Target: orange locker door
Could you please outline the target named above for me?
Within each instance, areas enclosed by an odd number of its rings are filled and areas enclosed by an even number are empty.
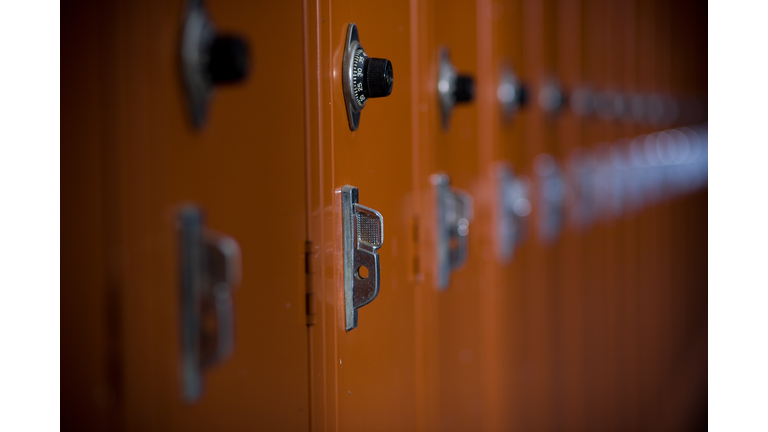
[[[473,234],[479,234],[482,248],[473,252],[480,255],[482,265],[478,282],[482,314],[480,333],[483,341],[482,374],[484,404],[484,430],[524,430],[526,410],[523,406],[530,394],[525,371],[525,332],[523,322],[525,311],[523,276],[526,270],[523,244],[531,239],[528,221],[530,213],[530,179],[524,172],[524,128],[530,104],[530,94],[524,67],[522,2],[512,1],[498,2],[483,0],[477,2],[477,75],[478,167],[482,193],[476,199],[477,213],[484,216],[482,225],[476,225]]]
[[[93,5],[99,16],[77,20],[84,26],[96,26],[99,51],[95,58],[103,69],[93,84],[102,92],[95,118],[81,117],[97,131],[105,198],[104,257],[105,278],[106,292],[92,299],[109,305],[95,323],[100,329],[86,335],[107,348],[105,373],[110,377],[110,389],[89,389],[99,402],[116,406],[112,416],[114,428],[129,430],[307,430],[309,425],[308,368],[304,258],[306,235],[303,99],[303,72],[300,60],[284,68],[271,61],[293,51],[299,60],[303,51],[301,2],[210,2],[207,11],[217,35],[236,35],[248,44],[251,68],[242,84],[215,87],[203,127],[194,128],[181,68],[182,29],[193,1],[135,1]],[[215,355],[198,359],[211,365],[201,369],[201,393],[190,387],[181,337],[187,332],[190,340],[212,345]],[[197,205],[206,219],[197,234],[206,236],[204,242],[182,242],[185,226],[179,212],[187,205]],[[181,294],[187,272],[200,280],[218,281],[204,299],[216,314]],[[239,244],[241,278],[213,261],[220,249],[228,264],[237,265],[236,251],[229,239]],[[202,327],[211,331],[192,330],[183,310],[204,310]],[[216,44],[237,45],[232,39],[216,39],[212,46],[204,44],[212,59],[222,54]],[[71,424],[77,430],[88,430],[98,422],[82,417]],[[77,135],[65,133],[63,143],[79,145]],[[209,258],[185,261],[185,254],[202,254],[203,249]],[[227,72],[213,71],[218,62],[211,59],[210,76]],[[226,353],[230,337],[234,337],[231,355]]]
[[[485,373],[484,380],[491,389],[489,430],[524,430],[530,428],[530,413],[529,402],[535,382],[531,378],[528,344],[529,327],[526,320],[530,297],[531,243],[538,240],[531,221],[532,187],[528,143],[526,133],[537,98],[531,83],[531,73],[527,67],[526,48],[525,3],[518,1],[478,1],[478,93],[479,143],[482,175],[493,193],[484,195],[485,204],[492,217],[484,232],[483,272],[488,284],[483,290],[486,310],[495,314],[494,319],[487,319],[483,332],[493,334],[488,339],[491,344],[493,368]],[[514,232],[505,235],[502,227]]]
[[[557,55],[556,51],[559,31],[556,18],[556,1],[528,0],[523,2],[523,21],[525,72],[531,84],[531,101],[524,131],[524,168],[533,179],[531,225],[529,240],[520,251],[525,265],[524,287],[525,309],[524,313],[525,353],[524,373],[529,393],[525,401],[525,428],[556,429],[560,420],[559,409],[556,405],[558,383],[561,378],[557,374],[561,353],[557,352],[558,322],[560,318],[556,312],[557,288],[561,275],[557,270],[563,219],[560,204],[545,191],[562,180],[563,164],[555,146],[562,106],[562,92],[560,78],[556,74]]]
[[[557,272],[559,273],[554,311],[557,316],[556,325],[558,336],[558,362],[559,376],[556,400],[558,412],[562,413],[558,426],[564,430],[580,431],[589,429],[587,425],[585,396],[589,391],[589,382],[586,377],[587,363],[586,334],[586,278],[584,252],[591,224],[590,209],[584,201],[578,201],[586,194],[574,187],[574,182],[584,178],[582,164],[585,156],[582,137],[583,125],[583,115],[579,115],[572,107],[573,96],[583,94],[582,51],[584,29],[581,20],[585,6],[583,1],[560,0],[551,6],[556,9],[558,29],[557,34],[557,73],[567,94],[568,102],[561,112],[557,138],[557,152],[569,183],[564,208],[563,234],[560,241]]]
[[[417,426],[415,308],[415,288],[413,272],[413,221],[411,129],[411,74],[409,6],[407,1],[380,3],[305,2],[305,43],[307,127],[310,300],[312,324],[309,328],[310,356],[311,420],[312,430],[414,430]],[[394,79],[391,96],[370,99],[373,89],[365,79],[373,75],[365,57],[390,60]],[[350,125],[347,102],[358,107],[364,102],[356,129]],[[351,206],[345,185],[356,188],[358,203]],[[357,326],[352,325],[353,309],[357,308]],[[361,260],[378,258],[378,276],[374,262]],[[381,227],[379,214],[383,219],[383,238],[379,237]],[[354,38],[349,27],[353,22],[356,28]],[[345,100],[345,83],[349,92]]]
[[[412,20],[415,51],[411,54],[418,74],[413,105],[416,132],[415,149],[418,159],[415,172],[419,201],[419,256],[421,279],[419,309],[422,319],[418,324],[423,338],[426,405],[425,427],[431,430],[483,430],[492,420],[490,395],[494,390],[483,379],[485,373],[493,373],[493,357],[486,320],[493,320],[493,310],[484,310],[485,290],[492,289],[482,278],[483,231],[488,223],[490,214],[484,207],[479,148],[478,108],[478,11],[476,2],[443,1],[415,1]]]

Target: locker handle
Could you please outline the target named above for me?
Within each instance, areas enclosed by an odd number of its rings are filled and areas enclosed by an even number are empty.
[[[468,241],[469,225],[473,217],[473,199],[467,192],[451,187],[449,175],[441,173],[431,175],[431,181],[435,189],[436,196],[437,242],[437,274],[436,281],[438,290],[445,290],[448,286],[451,272],[461,267],[467,259],[469,245]]]
[[[207,252],[209,283],[211,287],[210,296],[213,300],[216,324],[214,348],[210,352],[204,353],[204,366],[215,364],[231,356],[234,345],[234,320],[232,292],[233,287],[239,285],[240,261],[240,252],[236,241],[230,237],[211,230],[205,230],[205,237]]]
[[[358,204],[359,194],[358,188],[347,185],[341,189],[343,246],[343,259],[346,332],[356,328],[358,323],[358,309],[372,302],[378,296],[380,283],[380,263],[377,251],[383,244],[383,216],[377,210]]]
[[[232,291],[240,282],[240,250],[236,241],[232,238],[204,227],[204,216],[201,210],[194,206],[186,206],[179,211],[178,225],[180,245],[182,362],[183,398],[190,403],[199,399],[202,393],[203,374],[205,369],[222,362],[232,355],[234,346],[234,324]]]
[[[537,176],[536,180],[538,192],[538,232],[540,240],[547,244],[553,243],[560,235],[563,223],[565,201],[568,191],[568,185],[565,181],[559,164],[551,154],[541,153],[534,160],[534,170]]]
[[[496,168],[495,174],[497,183],[497,212],[497,236],[498,246],[497,250],[500,262],[508,262],[512,257],[515,250],[525,237],[528,229],[528,217],[531,212],[530,189],[531,185],[530,179],[523,175],[515,175],[511,167],[505,163],[500,163]]]

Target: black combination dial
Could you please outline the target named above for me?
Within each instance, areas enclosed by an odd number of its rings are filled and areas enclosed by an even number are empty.
[[[194,127],[199,129],[203,127],[206,121],[209,103],[216,86],[236,84],[245,80],[249,73],[250,57],[248,43],[243,36],[217,33],[202,1],[187,1],[180,47],[181,60],[180,65],[183,78],[189,113]]]
[[[353,69],[352,73],[353,97],[358,106],[363,107],[369,98],[387,97],[391,94],[393,86],[393,69],[390,61],[386,59],[368,57],[363,49],[360,47],[355,52],[352,65]]]
[[[231,84],[240,82],[244,80],[248,74],[249,68],[249,50],[247,42],[242,38],[238,36],[226,35],[216,35],[209,47],[208,52],[208,61],[206,67],[210,81],[215,84]]]
[[[451,61],[447,47],[442,47],[440,50],[439,72],[437,86],[441,108],[443,128],[449,128],[449,119],[456,104],[466,104],[473,101],[475,93],[474,79],[471,75],[459,74],[456,68]]]

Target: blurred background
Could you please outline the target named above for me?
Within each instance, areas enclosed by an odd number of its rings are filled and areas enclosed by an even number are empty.
[[[708,79],[707,2],[689,0],[421,0],[381,2],[282,1],[78,0],[62,4],[61,131],[61,424],[63,430],[345,430],[698,431],[707,429],[708,379]],[[382,212],[385,222],[378,298],[359,310],[359,327],[346,330],[341,210],[337,190],[347,184],[360,188],[360,203]],[[342,78],[346,31],[354,21],[367,54],[390,60],[395,74],[392,95],[367,102],[356,132],[348,124]],[[441,193],[473,203],[462,216],[442,214]],[[441,238],[467,254],[449,265],[442,262]],[[440,172],[450,177],[449,192],[437,192],[429,177]]]

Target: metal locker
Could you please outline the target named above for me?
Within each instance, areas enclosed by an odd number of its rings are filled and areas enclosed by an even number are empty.
[[[531,382],[527,365],[527,326],[525,320],[528,290],[526,284],[531,243],[536,238],[532,231],[531,210],[533,182],[526,159],[528,152],[525,134],[535,99],[529,71],[526,67],[524,2],[512,1],[493,2],[481,1],[477,3],[478,13],[477,39],[478,62],[478,133],[481,185],[488,191],[478,196],[478,208],[487,211],[486,226],[477,226],[483,245],[481,249],[483,284],[481,293],[483,305],[483,332],[488,358],[484,367],[483,384],[486,388],[484,404],[487,408],[486,430],[514,430],[527,428]],[[502,197],[513,199],[512,215],[516,221],[514,243],[503,237],[500,231],[504,220]],[[506,249],[504,256],[498,253]]]
[[[478,119],[478,28],[480,21],[477,2],[458,2],[416,1],[412,17],[415,67],[413,117],[415,132],[414,151],[417,156],[415,185],[418,201],[420,282],[419,291],[419,330],[423,343],[423,395],[427,414],[421,426],[429,430],[462,430],[482,428],[490,420],[487,399],[489,389],[482,377],[492,363],[485,327],[484,290],[488,288],[481,271],[482,233],[476,228],[486,224],[486,210],[479,208],[481,172]],[[446,271],[440,254],[444,247],[441,222],[448,208],[442,203],[441,188],[450,189],[450,194],[466,202],[472,201],[472,212],[462,213],[468,226],[458,226],[458,247],[468,249],[461,252],[466,259]],[[452,88],[447,70],[458,76],[454,103],[445,104],[445,98]],[[449,183],[435,183],[436,176]]]
[[[692,1],[514,0],[353,2],[307,1],[242,3],[193,0],[102,2],[82,1],[65,7],[64,21],[79,23],[63,31],[65,57],[62,124],[65,210],[62,253],[63,426],[80,430],[674,430],[700,427],[706,382],[706,146],[706,26],[706,10]]]
[[[559,1],[553,4],[557,29],[556,52],[557,75],[566,94],[566,102],[558,117],[556,154],[561,163],[568,185],[563,205],[564,215],[562,234],[559,240],[558,271],[555,306],[558,354],[557,395],[553,402],[561,416],[558,422],[558,427],[569,430],[588,430],[587,405],[587,396],[590,386],[590,380],[586,373],[588,364],[587,334],[585,330],[588,317],[586,291],[588,287],[584,253],[594,221],[593,196],[589,190],[592,174],[591,153],[584,149],[583,130],[586,115],[574,109],[580,93],[590,94],[591,90],[584,80],[583,47],[587,31],[583,19],[587,6],[584,1]],[[584,189],[577,188],[575,184],[581,184]]]
[[[181,57],[184,25],[194,1],[150,2],[77,4],[69,7],[92,11],[78,22],[98,39],[98,76],[82,88],[99,93],[99,138],[94,150],[101,153],[102,210],[100,223],[85,231],[102,230],[106,262],[94,261],[105,269],[97,290],[102,313],[93,324],[104,331],[89,338],[98,346],[107,345],[103,358],[107,388],[87,389],[86,396],[110,407],[108,422],[81,416],[68,419],[64,426],[84,430],[250,430],[254,428],[307,430],[309,422],[308,349],[305,301],[305,246],[306,234],[303,102],[303,69],[300,61],[279,68],[269,60],[292,50],[300,60],[303,50],[301,4],[297,2],[266,3],[210,2],[204,5],[217,32],[243,37],[250,49],[250,74],[241,85],[214,88],[204,123],[190,116]],[[242,252],[242,284],[231,292],[231,304],[220,284],[211,298],[216,331],[207,337],[216,353],[201,360],[214,363],[202,373],[202,393],[184,387],[182,334],[189,331],[182,299],[182,275],[216,281],[214,273],[198,276],[208,264],[215,273],[216,253],[235,254],[233,238]],[[73,133],[63,133],[63,143],[85,151],[90,149]],[[65,386],[64,400],[77,394],[77,386]],[[65,344],[76,336],[63,331]],[[207,249],[208,260],[194,258]],[[204,227],[196,208],[206,214]],[[210,228],[224,235],[211,238]],[[272,43],[279,33],[281,44]]]
[[[562,166],[554,144],[562,112],[562,85],[557,74],[557,46],[559,30],[556,19],[556,2],[531,0],[522,3],[524,68],[531,87],[531,104],[524,130],[524,167],[533,181],[532,196],[533,209],[531,214],[532,228],[529,242],[522,248],[525,258],[524,289],[525,307],[523,312],[525,361],[525,371],[528,382],[528,396],[524,401],[526,427],[556,428],[556,394],[558,357],[556,325],[558,317],[554,309],[557,283],[561,275],[551,270],[558,266],[559,237],[562,230],[562,208],[560,203],[548,199],[547,189],[561,185]]]
[[[309,255],[308,295],[313,318],[309,327],[311,424],[313,430],[396,430],[417,428],[417,395],[416,286],[413,271],[413,164],[411,118],[412,87],[410,6],[407,2],[373,3],[344,3],[319,1],[305,4],[304,14],[305,110],[308,192],[307,196]],[[374,300],[357,309],[357,326],[351,325],[345,298],[345,285],[363,282],[344,265],[347,251],[355,241],[377,246],[380,273],[378,290]],[[362,99],[358,90],[346,86],[358,84],[357,78],[369,79],[365,67],[352,71],[348,68],[364,60],[350,46],[359,42],[367,56],[389,60],[393,79],[391,93],[388,97]],[[353,209],[373,209],[383,218],[383,231],[379,222],[372,222],[378,231],[366,231],[360,221],[380,219],[353,216]],[[363,240],[356,234],[376,232],[384,235]],[[352,208],[355,194],[361,207]]]
[[[586,401],[587,424],[599,428],[620,428],[617,417],[621,414],[617,387],[623,377],[618,372],[616,334],[618,329],[617,296],[621,294],[621,286],[617,280],[620,270],[621,261],[616,251],[612,250],[617,232],[608,207],[600,204],[607,200],[597,200],[596,205],[596,219],[590,233],[590,240],[587,244],[587,267],[586,295],[591,301],[587,302],[586,327],[588,336],[587,376],[593,387]],[[621,63],[620,58],[615,58],[616,47],[621,47],[621,37],[614,32],[613,19],[619,19],[610,13],[616,9],[607,2],[596,0],[584,3],[583,25],[587,33],[583,44],[584,60],[584,79],[594,90],[596,103],[594,113],[585,120],[584,136],[585,142],[595,161],[595,171],[599,184],[606,184],[606,179],[610,180],[611,170],[610,148],[615,135],[611,126],[613,114],[610,109],[610,101],[620,84],[614,66]],[[604,410],[603,405],[612,407]]]

